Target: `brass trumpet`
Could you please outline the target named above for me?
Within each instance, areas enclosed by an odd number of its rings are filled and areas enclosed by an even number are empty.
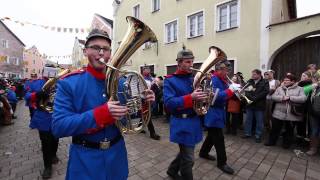
[[[244,89],[246,89],[250,84],[248,83],[246,84],[239,90],[234,91],[234,93],[239,100],[241,101],[242,100],[246,100],[244,101],[248,104],[250,104],[254,101],[252,101],[248,98],[242,93]],[[227,76],[227,79],[229,83],[229,86],[233,83],[231,79]]]

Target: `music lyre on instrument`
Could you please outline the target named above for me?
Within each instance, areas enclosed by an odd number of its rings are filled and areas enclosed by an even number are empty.
[[[157,39],[153,31],[145,24],[139,20],[131,16],[127,16],[126,19],[129,26],[125,36],[123,38],[110,63],[105,63],[103,59],[100,59],[100,62],[104,63],[107,67],[106,76],[106,85],[105,90],[109,98],[113,101],[117,101],[120,99],[124,100],[129,112],[124,118],[115,122],[116,126],[119,128],[122,133],[139,133],[143,128],[147,126],[151,117],[151,106],[150,102],[145,101],[145,90],[148,89],[147,84],[141,74],[135,71],[125,70],[121,70],[122,67],[136,50],[142,45],[147,42],[156,42]],[[122,91],[118,92],[119,88],[118,87],[120,80],[124,80],[124,85]]]

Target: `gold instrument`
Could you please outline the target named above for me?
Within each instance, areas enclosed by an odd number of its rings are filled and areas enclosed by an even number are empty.
[[[203,91],[208,93],[208,98],[204,101],[194,101],[193,104],[193,108],[198,115],[204,115],[207,113],[212,101],[213,97],[213,92],[211,83],[211,79],[207,78],[209,70],[217,63],[227,58],[226,54],[219,48],[211,45],[210,50],[210,54],[208,58],[204,61],[199,70],[195,69],[191,69],[197,71],[196,76],[195,74],[193,85],[193,89],[196,89],[201,88]]]
[[[47,93],[48,93],[49,97],[45,99],[40,99],[39,104],[39,108],[50,113],[54,112],[53,111],[53,107],[54,99],[56,91],[56,87],[55,87],[57,80],[66,74],[70,72],[70,70],[68,69],[66,69],[62,71],[55,77],[51,78],[43,85],[42,90],[43,91]]]
[[[154,33],[149,27],[139,20],[131,16],[127,16],[126,19],[129,26],[127,31],[112,59],[110,63],[106,64],[103,59],[99,61],[107,65],[106,78],[106,91],[110,100],[115,101],[121,100],[125,100],[127,102],[121,103],[128,107],[129,111],[127,115],[121,120],[116,121],[116,125],[122,133],[137,133],[144,129],[143,128],[147,126],[151,117],[151,104],[145,100],[146,95],[145,91],[148,87],[144,79],[138,72],[125,70],[120,70],[121,68],[135,51],[142,45],[148,41],[156,43],[157,39]],[[118,85],[120,80],[124,80],[124,86],[119,89]]]
[[[242,93],[244,89],[245,89],[251,84],[249,83],[246,84],[239,90],[234,91],[234,93],[236,96],[240,101],[244,100],[247,104],[250,104],[254,101],[252,101],[248,98]],[[229,82],[229,86],[233,83],[231,79],[227,76],[227,78]]]

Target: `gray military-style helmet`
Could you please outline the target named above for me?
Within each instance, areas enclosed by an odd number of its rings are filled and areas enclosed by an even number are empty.
[[[100,37],[106,39],[111,45],[111,40],[107,32],[99,29],[92,29],[86,38],[86,41],[85,46],[86,46],[90,39],[97,37]]]
[[[180,49],[179,53],[178,51],[176,62],[177,61],[184,59],[193,59],[194,57],[193,52],[191,50],[187,49],[186,48],[184,44],[181,51]]]
[[[215,70],[219,70],[223,68],[230,68],[231,67],[231,63],[226,59],[224,59],[222,60],[215,65]]]

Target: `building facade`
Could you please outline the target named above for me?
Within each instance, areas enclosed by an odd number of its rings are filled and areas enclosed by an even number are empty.
[[[85,45],[85,41],[77,38],[78,37],[75,37],[74,46],[73,45],[72,60],[72,66],[76,68],[80,68],[87,65],[88,61],[86,57],[84,56],[83,51]]]
[[[36,73],[38,77],[42,77],[43,69],[45,65],[46,60],[45,56],[40,53],[36,47],[37,46],[33,46],[30,48],[25,50],[24,53],[24,78],[31,78],[31,73]]]
[[[23,76],[23,51],[25,46],[23,42],[1,21],[0,22],[0,77],[15,78],[22,78]]]
[[[319,15],[307,19],[310,23],[305,30],[299,29],[298,26],[306,23],[301,19],[296,19],[296,5],[295,0],[204,0],[200,1],[186,0],[167,1],[163,0],[152,0],[148,1],[136,0],[119,0],[113,2],[114,10],[114,32],[113,49],[116,49],[121,42],[128,27],[125,16],[134,16],[146,23],[155,33],[158,39],[158,43],[154,44],[147,43],[137,50],[130,60],[132,64],[131,68],[137,70],[146,64],[153,67],[155,73],[159,75],[164,75],[172,73],[175,69],[176,63],[176,54],[181,49],[183,44],[194,52],[195,56],[195,64],[201,64],[208,56],[208,47],[213,45],[221,48],[227,55],[233,66],[233,72],[241,71],[249,79],[251,71],[256,68],[264,71],[272,67],[273,58],[282,47],[290,41],[298,37],[305,38],[307,34],[311,32],[316,33],[317,29],[316,26],[320,27]],[[297,29],[285,29],[291,27],[294,19]],[[315,58],[311,62],[316,62]],[[276,28],[276,32],[272,31]]]
[[[88,62],[87,58],[84,56],[83,51],[85,44],[85,40],[78,39],[76,36],[74,43],[72,55],[72,66],[76,68],[81,68],[87,66]],[[109,35],[112,40],[113,34],[113,21],[98,14],[94,14],[93,20],[92,20],[91,24],[90,29],[94,29],[95,28],[100,29],[106,31]]]

